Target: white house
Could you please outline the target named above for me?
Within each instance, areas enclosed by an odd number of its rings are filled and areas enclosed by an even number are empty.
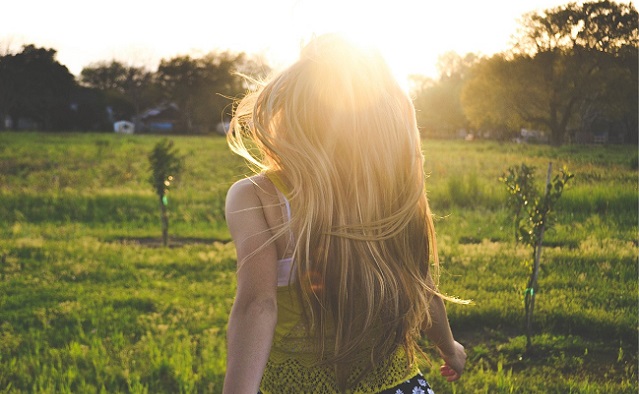
[[[129,134],[133,134],[135,130],[135,127],[133,123],[128,121],[122,120],[123,121],[118,121],[114,123],[114,130],[116,133]]]

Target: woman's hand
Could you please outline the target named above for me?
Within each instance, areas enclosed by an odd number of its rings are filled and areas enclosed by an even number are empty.
[[[452,382],[457,380],[461,377],[466,361],[467,356],[464,349],[464,346],[459,343],[460,342],[455,341],[451,354],[444,354],[442,351],[441,355],[445,362],[445,364],[440,367],[440,374],[445,377],[448,382]]]

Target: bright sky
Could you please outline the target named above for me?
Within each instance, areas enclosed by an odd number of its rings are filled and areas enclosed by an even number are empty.
[[[89,63],[115,59],[128,64],[155,69],[160,60],[183,54],[201,55],[211,51],[228,49],[263,55],[275,67],[286,66],[295,60],[301,45],[314,33],[341,31],[373,43],[383,51],[397,75],[418,74],[436,77],[437,56],[451,50],[462,54],[474,52],[488,55],[508,49],[511,36],[517,29],[517,20],[526,12],[546,9],[565,4],[569,0],[459,0],[455,1],[401,0],[384,1],[374,0],[183,0],[172,2],[141,0],[113,0],[102,2],[79,0],[7,0],[0,8],[0,53],[8,49],[19,50],[24,43],[57,49],[57,59],[76,75]]]

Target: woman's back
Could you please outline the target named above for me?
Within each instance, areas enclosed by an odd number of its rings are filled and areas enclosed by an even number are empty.
[[[278,236],[274,241],[277,248],[278,264],[278,277],[277,300],[278,312],[277,323],[268,362],[260,385],[262,393],[299,393],[306,392],[329,393],[339,393],[335,367],[325,364],[318,364],[315,349],[315,342],[308,334],[308,329],[304,321],[302,309],[294,289],[290,284],[290,280],[295,280],[291,273],[291,252],[294,239],[291,233]],[[392,355],[371,370],[368,365],[366,352],[360,356],[359,365],[342,366],[349,369],[348,384],[352,386],[352,393],[375,393],[394,387],[419,372],[415,363],[407,370],[408,360],[404,348],[399,348]],[[241,182],[249,182],[262,204],[265,219],[271,229],[281,228],[286,222],[290,221],[292,213],[282,185],[278,187],[267,176],[257,175]],[[325,339],[327,346],[334,346],[334,336],[329,335]]]

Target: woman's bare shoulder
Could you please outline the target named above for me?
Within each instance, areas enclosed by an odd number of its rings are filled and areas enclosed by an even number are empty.
[[[239,209],[254,208],[264,205],[264,201],[272,197],[275,193],[274,187],[271,181],[265,175],[259,174],[251,177],[244,178],[236,182],[229,188],[226,199],[226,204],[227,208],[235,208]]]

